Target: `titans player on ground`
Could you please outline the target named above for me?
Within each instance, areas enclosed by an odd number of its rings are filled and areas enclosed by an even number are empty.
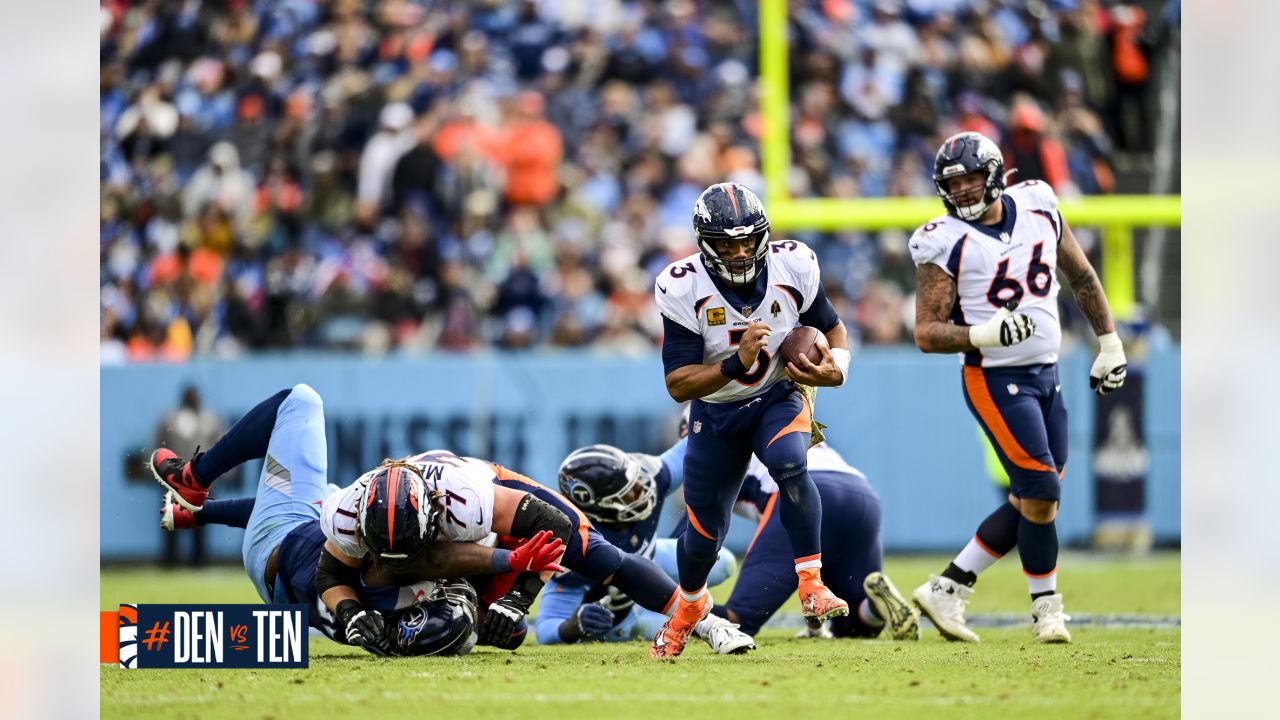
[[[1056,586],[1058,539],[1054,523],[1067,459],[1067,417],[1060,390],[1057,362],[1061,335],[1057,301],[1059,268],[1071,285],[1077,303],[1097,335],[1101,350],[1090,372],[1090,385],[1101,395],[1120,387],[1125,380],[1126,360],[1101,283],[1058,208],[1056,195],[1046,183],[1031,180],[1006,188],[1004,163],[997,145],[979,133],[967,132],[947,138],[935,156],[934,182],[948,212],[919,228],[908,242],[917,270],[916,343],[926,353],[963,353],[963,389],[966,403],[985,431],[1010,478],[1010,498],[982,522],[972,540],[939,577],[935,576],[914,591],[914,600],[948,639],[977,642],[979,637],[965,625],[964,610],[979,574],[1016,546],[1031,593],[1034,640],[1041,642],[1070,642],[1062,596]]]
[[[816,255],[805,245],[794,241],[769,241],[769,221],[757,196],[739,183],[722,183],[706,188],[695,204],[693,222],[699,253],[670,264],[655,281],[655,296],[664,320],[663,360],[667,390],[676,402],[692,401],[688,450],[684,467],[689,526],[676,549],[681,592],[676,612],[654,637],[650,657],[663,658],[678,656],[696,624],[709,613],[712,605],[705,581],[717,558],[750,457],[754,451],[781,488],[780,514],[796,555],[794,559],[804,616],[821,620],[848,614],[849,607],[821,582],[821,500],[806,467],[813,407],[796,383],[812,386],[840,386],[845,380],[849,358],[847,333],[823,291]],[[814,326],[826,335],[830,348],[817,366],[805,359],[802,368],[777,360],[778,349],[788,333],[799,325]]]

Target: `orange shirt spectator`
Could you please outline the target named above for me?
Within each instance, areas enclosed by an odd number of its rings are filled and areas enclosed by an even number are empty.
[[[560,129],[544,118],[545,100],[537,92],[523,92],[516,101],[516,115],[505,129],[504,157],[507,174],[506,198],[511,204],[540,206],[551,202],[557,197],[560,187],[558,172],[563,153],[563,141]]]

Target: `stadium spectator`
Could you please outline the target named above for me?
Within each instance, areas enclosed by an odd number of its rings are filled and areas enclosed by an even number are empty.
[[[100,59],[102,218],[100,224],[103,358],[171,359],[263,349],[349,347],[388,352],[547,344],[656,347],[661,335],[652,301],[629,294],[674,258],[693,252],[687,224],[696,193],[717,180],[736,180],[763,194],[755,8],[752,3],[620,2],[594,7],[515,0],[480,3],[337,0],[333,2],[110,3],[102,13]],[[902,2],[898,0],[804,1],[790,3],[793,196],[930,196],[931,157],[941,139],[962,128],[1000,138],[1022,178],[1041,177],[1067,193],[1105,193],[1140,182],[1117,172],[1121,159],[1154,137],[1149,101],[1157,33],[1170,21],[1154,9],[1095,0]],[[853,335],[880,343],[905,332],[853,307],[892,309],[894,258],[881,234],[797,232],[842,276],[830,282]],[[563,227],[577,235],[572,262],[560,258]],[[529,287],[541,288],[539,301],[512,301]]]

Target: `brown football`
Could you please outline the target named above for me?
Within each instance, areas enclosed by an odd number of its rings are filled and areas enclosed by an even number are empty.
[[[827,343],[826,337],[816,328],[811,326],[802,326],[791,330],[779,349],[779,354],[783,363],[793,363],[800,367],[798,358],[805,355],[815,366],[821,362],[822,354],[818,346],[820,344],[826,347]]]

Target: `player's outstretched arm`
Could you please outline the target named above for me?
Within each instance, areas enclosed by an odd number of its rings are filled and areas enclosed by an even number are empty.
[[[390,655],[391,649],[385,635],[385,622],[376,610],[365,609],[360,602],[354,588],[359,579],[359,568],[364,559],[348,556],[328,540],[321,551],[315,575],[315,587],[321,599],[334,615],[339,635],[349,644],[361,647],[375,655]]]
[[[766,345],[772,328],[765,322],[753,322],[744,333],[740,341],[737,352],[718,364],[688,364],[671,370],[665,377],[668,392],[676,402],[683,402],[707,396],[725,386],[729,381],[747,376],[757,361],[759,353]]]
[[[1078,306],[1089,322],[1096,335],[1100,337],[1109,333],[1114,333],[1115,329],[1108,301],[1098,276],[1064,218],[1062,238],[1058,248],[1058,263],[1070,285]]]
[[[956,297],[956,282],[941,267],[932,263],[921,263],[916,268],[917,281],[915,341],[920,350],[926,353],[947,353],[966,352],[975,348],[970,341],[969,328],[952,324],[949,320]]]
[[[1102,396],[1123,385],[1127,372],[1127,362],[1120,339],[1116,332],[1108,301],[1097,275],[1064,218],[1063,223],[1063,233],[1058,250],[1058,263],[1070,284],[1078,306],[1087,319],[1098,338],[1100,351],[1090,371],[1090,387]]]

